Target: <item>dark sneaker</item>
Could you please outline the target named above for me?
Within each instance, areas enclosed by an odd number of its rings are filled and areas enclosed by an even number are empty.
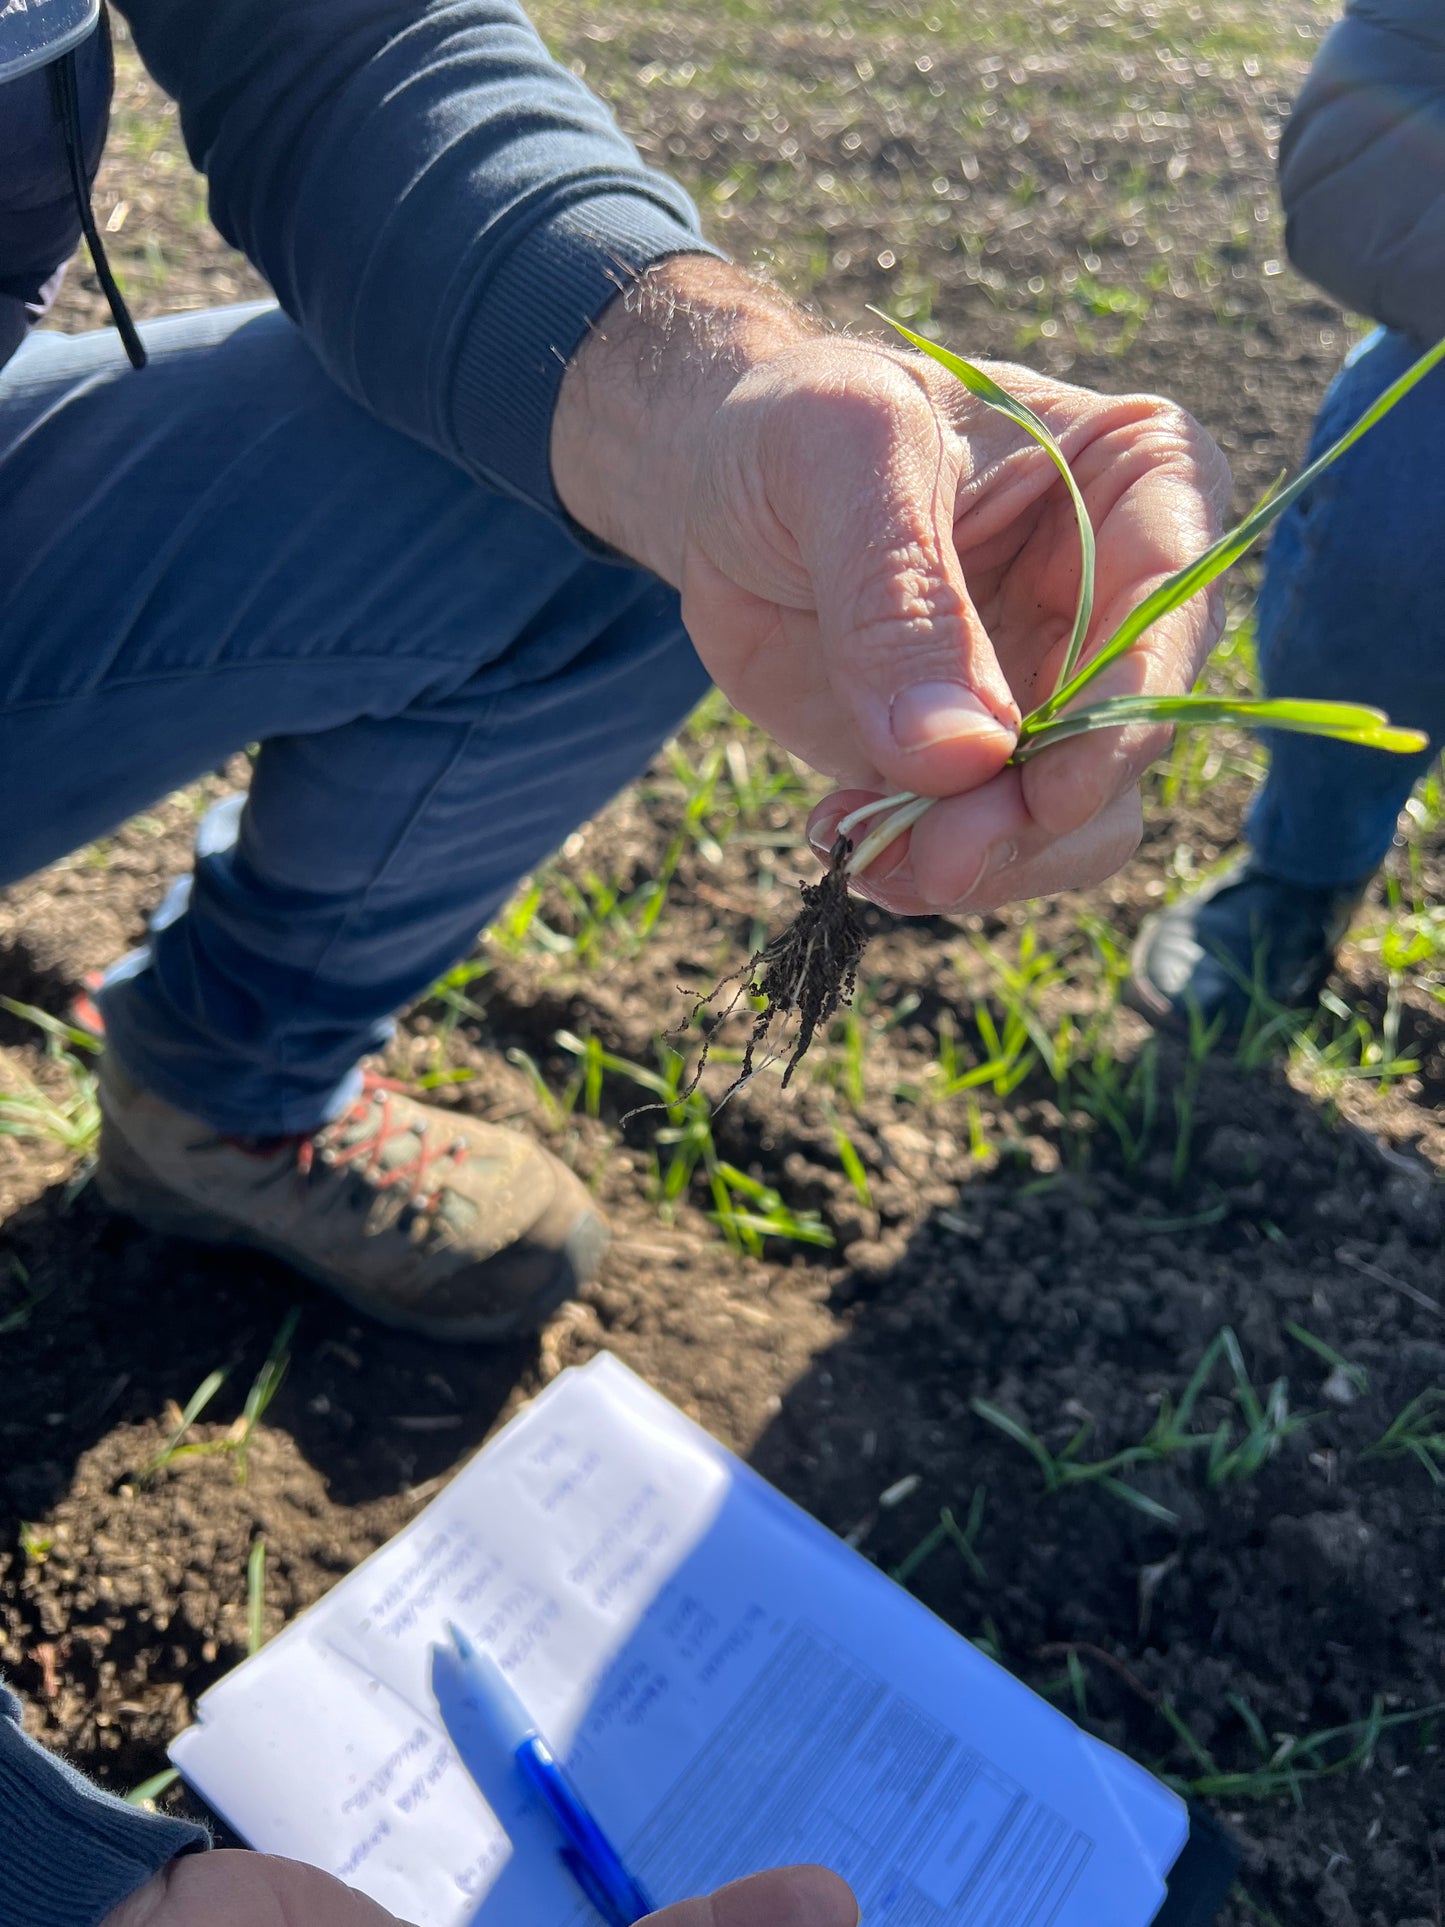
[[[1127,1001],[1158,1027],[1187,1035],[1193,1022],[1216,1041],[1237,1042],[1252,1019],[1264,1022],[1281,1010],[1306,1011],[1316,1003],[1366,883],[1335,890],[1304,887],[1273,877],[1248,859],[1144,924],[1133,950]]]
[[[505,1339],[539,1324],[595,1271],[607,1242],[604,1224],[588,1193],[568,1169],[523,1135],[419,1102],[386,1080],[368,1075],[361,1096],[345,1113],[310,1136],[250,1142],[227,1138],[139,1087],[107,1051],[98,1064],[102,1125],[95,1181],[105,1201],[158,1231],[211,1244],[254,1247],[275,1255],[381,1323],[444,1341],[481,1342]]]

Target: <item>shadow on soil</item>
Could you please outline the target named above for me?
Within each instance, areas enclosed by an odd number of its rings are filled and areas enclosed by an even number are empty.
[[[899,1249],[872,1251],[833,1288],[847,1331],[791,1390],[750,1457],[759,1470],[912,1588],[926,1604],[1106,1740],[1182,1780],[1259,1775],[1279,1742],[1440,1700],[1445,1497],[1418,1459],[1371,1450],[1412,1397],[1445,1383],[1445,1189],[1434,1169],[1382,1148],[1268,1071],[1245,1075],[1219,1062],[1201,1081],[1190,1172],[1177,1191],[1149,1160],[1132,1172],[1102,1149],[1047,1171],[999,1168],[961,1185],[956,1208],[934,1212]],[[1437,1720],[1387,1730],[1363,1765],[1261,1798],[1222,1784],[1210,1803],[1244,1847],[1246,1888],[1282,1920],[1377,1923],[1440,1917],[1445,1772]],[[1120,1475],[1151,1509],[1090,1479],[1051,1492],[1033,1456],[974,1409],[980,1399],[1022,1422],[1057,1456],[1074,1440],[1081,1467],[1145,1439],[1165,1397],[1176,1402],[1223,1327],[1233,1329],[1261,1405],[1280,1380],[1278,1446],[1255,1471],[1210,1479],[1206,1445],[1126,1467]],[[1196,1402],[1189,1432],[1241,1444],[1251,1420],[1223,1358]],[[1359,1733],[1325,1747],[1318,1760],[1343,1762]],[[1336,1369],[1297,1332],[1328,1345],[1351,1369]],[[1229,1921],[1259,1919],[1244,1902]]]

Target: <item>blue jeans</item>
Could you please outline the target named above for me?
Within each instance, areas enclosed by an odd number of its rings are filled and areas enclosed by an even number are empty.
[[[670,590],[646,573],[591,557],[540,513],[491,492],[370,417],[330,382],[293,327],[269,305],[164,320],[145,329],[152,365],[133,374],[113,336],[33,335],[0,374],[0,885],[42,868],[253,742],[262,745],[246,805],[213,823],[182,912],[153,933],[148,964],[109,983],[101,998],[109,1040],[138,1081],[225,1134],[266,1135],[309,1130],[348,1099],[358,1059],[386,1037],[389,1018],[464,953],[521,877],[638,772],[708,686]]]
[[[1445,432],[1445,369],[1437,369],[1283,515],[1270,544],[1258,609],[1257,638],[1262,679],[1268,694],[1364,701],[1385,708],[1396,722],[1426,730],[1432,747],[1415,758],[1290,735],[1272,737],[1269,774],[1250,814],[1247,836],[1265,870],[1299,884],[1326,888],[1363,882],[1388,853],[1401,807],[1445,742],[1445,484],[1439,454]],[[1414,361],[1421,349],[1401,336],[1378,330],[1354,350],[1326,396],[1313,430],[1311,455],[1319,453]]]

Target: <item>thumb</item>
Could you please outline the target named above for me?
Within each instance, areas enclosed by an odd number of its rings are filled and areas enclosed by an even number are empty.
[[[930,795],[973,789],[1003,766],[1015,743],[1018,712],[964,578],[952,534],[959,463],[952,436],[925,391],[903,369],[843,399],[830,426],[837,445],[816,465],[810,512],[797,543],[814,585],[823,645],[834,694],[854,720],[863,751],[888,782]]]
[[[839,1876],[822,1867],[805,1865],[760,1872],[734,1882],[709,1895],[686,1900],[662,1909],[649,1917],[649,1927],[857,1927],[860,1912],[850,1888]]]

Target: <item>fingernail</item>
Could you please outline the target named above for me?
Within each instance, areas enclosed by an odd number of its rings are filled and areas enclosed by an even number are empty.
[[[900,692],[892,702],[890,719],[894,739],[899,748],[910,753],[946,743],[993,734],[1012,739],[1013,734],[970,688],[960,682],[936,681],[916,684]]]
[[[837,824],[840,818],[833,821],[810,826],[807,832],[808,840],[815,855],[825,861],[829,860],[838,835]]]

